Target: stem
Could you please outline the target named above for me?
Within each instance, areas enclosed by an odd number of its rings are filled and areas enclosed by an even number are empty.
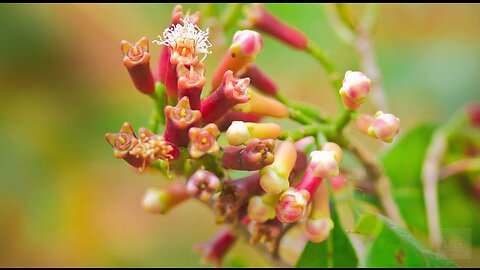
[[[213,17],[217,16],[217,4],[215,3],[204,3],[200,6],[202,6],[202,12],[201,14],[206,18]]]
[[[298,122],[301,124],[305,125],[309,125],[313,124],[313,122],[308,116],[304,114],[300,111],[292,108],[289,108],[289,118],[294,121]]]
[[[325,69],[330,77],[332,85],[333,85],[333,89],[335,93],[340,89],[342,85],[342,81],[337,72],[336,71],[335,67],[332,63],[326,56],[323,50],[312,42],[310,40],[306,49],[306,52],[313,56]],[[338,95],[338,99],[340,106],[341,104],[341,97],[342,96]]]
[[[282,239],[287,233],[290,229],[292,229],[296,224],[297,226],[297,222],[292,222],[294,223],[288,223],[283,229],[280,233],[275,242],[274,251],[273,249],[272,255],[271,253],[272,258],[280,260],[280,256],[279,252],[280,248],[280,244]]]
[[[279,137],[280,140],[285,140],[289,139],[293,141],[297,141],[307,136],[313,136],[317,135],[318,132],[320,132],[320,126],[316,125],[304,125],[306,126],[301,126],[298,130],[290,131],[284,131]]]
[[[442,239],[440,228],[440,223],[438,207],[438,185],[437,187],[440,171],[440,163],[447,148],[447,142],[445,133],[440,130],[434,133],[433,138],[427,150],[425,160],[423,165],[422,174],[424,196],[426,208],[429,236],[430,243],[435,250],[441,247]]]
[[[315,107],[310,105],[297,103],[294,103],[288,100],[289,99],[279,92],[274,95],[274,98],[290,108],[291,112],[293,111],[293,114],[300,115],[300,117],[305,119],[309,117],[309,120],[313,120],[320,123],[325,123],[330,121],[330,117],[324,112],[319,110]],[[292,120],[297,121],[293,117]],[[307,122],[302,124],[308,124]]]
[[[341,113],[340,115],[335,122],[335,128],[334,126],[335,132],[340,133],[345,127],[349,122],[351,119],[352,114],[354,111],[347,109],[344,108]]]
[[[392,195],[390,181],[387,176],[383,173],[380,165],[363,149],[356,145],[350,144],[342,146],[345,147],[353,153],[358,159],[365,169],[367,174],[367,178],[375,184],[377,195],[387,215],[401,227],[406,228],[406,224],[401,215],[397,205],[395,203]]]
[[[243,3],[231,3],[233,4],[229,4],[223,12],[220,18],[220,22],[223,26],[224,33],[225,32],[227,32],[234,24],[236,19],[240,13],[243,5]]]
[[[292,266],[288,264],[284,261],[278,256],[274,256],[268,249],[265,245],[254,245],[254,246],[260,254],[261,254],[266,258],[275,266],[281,268],[291,268]],[[250,234],[243,224],[237,227],[237,231],[239,231],[247,240],[247,242],[250,237]]]
[[[158,133],[159,129],[159,124],[165,125],[166,119],[165,120],[164,110],[166,105],[165,102],[165,89],[163,84],[159,83],[157,83],[155,87],[155,91],[149,96],[152,98],[154,105],[154,110],[151,115],[150,117],[149,124],[149,129],[154,133]]]
[[[334,27],[337,33],[346,43],[355,47],[359,60],[362,71],[372,80],[372,97],[377,109],[381,111],[388,111],[386,99],[383,86],[381,82],[381,74],[377,65],[373,46],[370,38],[370,34],[368,30],[373,26],[371,25],[367,26],[363,25],[351,15],[346,4],[335,4],[335,12],[332,12],[331,17],[332,24],[338,27]],[[345,27],[349,33],[347,40],[345,37]],[[366,15],[374,16],[377,13],[371,12]],[[375,21],[371,18],[367,17],[363,20],[370,19],[367,21]],[[344,27],[339,26],[340,22]]]
[[[476,157],[474,158],[465,158],[447,165],[441,169],[440,175],[439,175],[442,180],[451,176],[462,173],[467,172],[479,172],[480,170],[480,157]]]
[[[430,242],[433,248],[437,249],[441,247],[442,239],[440,228],[440,224],[438,202],[438,182],[440,178],[440,165],[448,147],[448,140],[465,124],[466,120],[464,109],[460,109],[444,124],[438,128],[433,134],[432,141],[431,141],[426,153],[422,169],[422,179],[424,187],[423,188],[427,218]]]
[[[381,74],[379,70],[378,66],[376,62],[375,55],[372,43],[368,32],[362,28],[358,27],[357,30],[357,36],[355,44],[357,53],[360,61],[360,66],[367,76],[371,79],[372,83],[372,95],[374,103],[376,104],[377,110],[384,111],[388,111],[387,103],[383,86],[381,82]]]

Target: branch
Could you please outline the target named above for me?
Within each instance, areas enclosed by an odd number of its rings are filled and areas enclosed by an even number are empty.
[[[447,142],[445,133],[441,131],[434,132],[433,138],[427,150],[422,170],[422,181],[424,186],[423,189],[426,208],[427,219],[430,243],[434,249],[440,248],[442,240],[440,229],[440,224],[438,206],[438,181],[440,174],[440,163],[447,147]]]
[[[401,215],[397,205],[393,199],[390,181],[383,171],[381,167],[373,157],[358,145],[354,145],[350,143],[347,147],[358,159],[365,169],[367,174],[367,178],[374,183],[376,188],[376,192],[383,207],[387,215],[393,220],[401,227],[406,228],[406,224]]]

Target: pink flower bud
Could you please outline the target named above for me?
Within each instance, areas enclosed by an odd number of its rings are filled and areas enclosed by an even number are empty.
[[[322,177],[326,177],[335,176],[339,174],[339,167],[335,152],[333,151],[325,151],[314,151],[310,153],[311,160],[309,165],[312,169],[315,176]]]
[[[363,102],[357,101],[356,101],[345,96],[343,96],[341,97],[343,105],[347,108],[351,110],[356,110],[362,103]]]
[[[148,41],[146,37],[143,37],[133,45],[127,41],[123,40],[121,43],[121,48],[124,55],[123,63],[127,69],[134,84],[136,88],[140,91],[145,94],[152,94],[155,88],[155,84],[153,76],[150,69],[150,57],[148,45]]]
[[[338,176],[330,177],[329,179],[331,184],[334,191],[338,191],[343,189],[343,188],[347,186],[348,182],[347,177],[344,172],[340,172]]]
[[[178,205],[190,197],[190,196],[186,191],[184,186],[177,183],[173,183],[163,189],[153,188],[148,189],[143,198],[142,203],[143,208],[148,212],[154,214],[166,214],[169,210]]]
[[[264,191],[271,194],[275,195],[280,193],[285,190],[289,188],[289,183],[288,179],[291,172],[295,164],[297,156],[297,152],[293,143],[288,141],[284,141],[279,144],[276,150],[274,156],[274,162],[270,165],[263,168],[260,171],[261,178],[260,179],[260,184]]]
[[[250,140],[246,147],[240,146],[230,146],[225,148],[222,157],[222,166],[227,169],[244,170],[252,171],[254,170],[258,170],[272,163],[274,159],[272,152],[275,145],[275,141],[271,139],[265,140],[261,140],[256,138],[251,140]]]
[[[217,125],[220,131],[226,131],[233,121],[254,122],[258,122],[261,120],[262,116],[257,114],[251,113],[247,113],[231,111],[227,111],[221,118],[215,122]]]
[[[374,120],[368,129],[368,133],[371,137],[380,139],[385,142],[392,142],[393,138],[398,134],[400,125],[400,119],[392,114],[387,114],[380,111],[375,114]]]
[[[337,144],[332,142],[327,142],[322,146],[322,150],[325,151],[333,151],[335,154],[335,158],[339,164],[340,163],[341,163],[343,156],[341,147]]]
[[[204,263],[208,262],[212,263],[217,267],[221,267],[223,258],[233,245],[237,238],[235,234],[229,228],[225,228],[220,231],[210,240],[206,242],[197,244],[195,247],[195,249],[203,253],[203,259]]]
[[[177,71],[178,81],[177,85],[179,98],[188,97],[192,109],[196,110],[200,110],[201,102],[201,93],[206,82],[205,73],[205,68],[203,64],[199,63],[194,66],[190,66],[189,70],[182,62],[177,67]]]
[[[289,223],[294,222],[298,220],[305,215],[309,200],[310,195],[307,191],[303,190],[298,190],[291,188],[286,191],[280,196],[280,201],[278,205],[275,209],[277,218],[284,223]]]
[[[277,86],[272,79],[267,76],[255,63],[249,63],[245,68],[238,72],[238,76],[242,78],[245,77],[250,77],[250,84],[257,89],[265,94],[274,95],[277,93]]]
[[[347,71],[344,78],[342,87],[339,91],[340,95],[344,96],[356,102],[362,103],[365,98],[368,94],[370,90],[371,80],[361,72],[357,71]]]
[[[250,97],[248,95],[245,91],[249,84],[250,79],[246,78],[237,80],[233,78],[233,73],[230,69],[224,73],[223,80],[221,84],[212,94],[202,101],[201,106],[201,110],[203,121],[206,123],[211,123],[216,121],[236,104],[244,103],[248,101]]]
[[[308,41],[304,34],[298,30],[287,24],[281,21],[266,10],[263,4],[253,4],[246,8],[244,13],[248,19],[242,22],[242,26],[248,28],[255,28],[260,30],[274,37],[295,48],[300,49],[304,49],[308,46]]]
[[[166,126],[164,136],[166,140],[180,147],[187,146],[190,140],[189,137],[189,130],[190,128],[199,124],[201,116],[199,110],[191,110],[188,97],[183,97],[179,101],[175,107],[169,106],[165,106]]]
[[[220,149],[218,144],[217,139],[220,134],[219,130],[215,124],[211,123],[202,128],[193,127],[189,129],[190,144],[189,151],[190,155],[195,159],[199,158],[205,154],[212,154],[217,153]]]
[[[327,218],[309,219],[306,220],[305,225],[305,232],[309,240],[315,243],[318,243],[323,241],[327,239],[329,235],[331,230],[333,229],[334,225],[333,221],[328,217]]]
[[[212,196],[219,188],[221,183],[218,177],[214,174],[208,171],[204,170],[197,170],[188,180],[186,185],[186,189],[188,193],[192,196],[198,197],[201,201],[206,202],[210,200]]]
[[[278,197],[267,193],[260,196],[254,196],[249,200],[248,207],[248,216],[253,220],[259,222],[264,222],[275,217],[275,207],[278,201]]]
[[[359,131],[363,133],[368,135],[368,130],[372,123],[373,123],[374,117],[371,115],[366,114],[362,114],[357,120],[356,122],[356,126]]]
[[[480,128],[480,103],[472,103],[468,105],[467,110],[467,114],[470,122],[472,126],[479,128]]]
[[[342,97],[342,101],[345,107],[352,110],[356,110],[364,101],[370,90],[371,80],[361,72],[355,71],[347,71],[344,78],[342,87],[339,92]]]
[[[212,88],[217,88],[220,84],[224,75],[225,71],[231,70],[235,74],[247,65],[255,60],[256,56],[260,51],[263,47],[263,40],[260,34],[254,31],[248,30],[244,30],[242,31],[237,31],[233,37],[233,41],[222,61],[217,68],[212,78]]]
[[[313,196],[310,214],[308,218],[305,223],[305,231],[306,235],[310,241],[318,243],[323,241],[328,238],[330,232],[333,228],[334,224],[330,217],[329,194],[328,189],[326,184],[321,184],[314,193]]]
[[[322,182],[323,178],[315,176],[311,167],[307,167],[307,168],[302,178],[298,184],[293,188],[289,189],[280,196],[280,202],[276,208],[276,212],[277,218],[281,221],[285,223],[289,223],[294,222],[298,220],[303,217],[306,213],[308,205],[311,197],[315,192],[318,187]]]
[[[281,128],[278,124],[272,123],[247,123],[240,121],[233,121],[229,128],[227,129],[226,134],[229,144],[234,145],[238,145],[245,144],[253,138],[264,139],[275,139],[279,136],[281,132]]]

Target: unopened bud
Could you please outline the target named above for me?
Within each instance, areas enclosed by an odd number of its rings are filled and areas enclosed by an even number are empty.
[[[326,177],[335,176],[339,174],[339,167],[335,152],[333,151],[325,151],[313,151],[310,155],[311,159],[310,166],[312,168],[314,176],[322,177]]]
[[[275,217],[275,207],[279,196],[273,196],[267,193],[260,196],[254,196],[249,200],[248,209],[248,216],[253,220],[260,222],[264,222]]]
[[[186,185],[186,189],[188,193],[192,196],[198,197],[201,201],[206,202],[210,200],[213,195],[219,188],[221,183],[218,177],[214,174],[208,171],[204,170],[197,170],[188,180]]]
[[[400,119],[392,114],[387,114],[380,111],[375,114],[374,120],[368,129],[368,133],[371,137],[380,139],[385,142],[392,142],[393,138],[398,134],[400,126]]]
[[[148,212],[152,214],[165,214],[172,208],[189,198],[190,196],[186,191],[184,186],[177,183],[174,183],[163,189],[153,188],[149,188],[146,192],[143,198],[142,203],[143,208]]]
[[[340,95],[344,98],[341,99],[346,107],[352,109],[356,109],[359,105],[363,103],[370,90],[371,80],[361,72],[357,71],[347,71],[344,78],[342,87],[339,91]]]
[[[228,70],[231,70],[235,74],[247,65],[255,60],[256,56],[260,51],[263,47],[263,40],[260,34],[254,31],[250,30],[242,30],[235,33],[232,44],[214,74],[212,80],[212,88],[216,88],[221,82],[223,74]]]

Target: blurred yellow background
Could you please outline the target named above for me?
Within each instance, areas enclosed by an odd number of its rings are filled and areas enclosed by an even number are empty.
[[[200,256],[190,248],[197,242],[209,239],[218,228],[210,211],[195,201],[185,203],[165,216],[152,216],[141,209],[140,201],[147,187],[165,185],[165,179],[155,174],[140,174],[113,157],[111,148],[104,140],[105,132],[116,132],[124,121],[130,121],[134,127],[146,126],[152,107],[150,99],[135,90],[123,65],[119,42],[124,39],[134,42],[144,36],[153,41],[169,25],[173,4],[0,4],[0,87],[1,91],[0,122],[1,167],[0,178],[0,266],[52,266],[148,267],[157,266],[200,266]],[[437,122],[444,120],[465,102],[480,99],[480,5],[470,4],[447,5],[405,4],[385,4],[379,6],[379,18],[373,33],[373,39],[390,109],[402,119],[402,133],[424,121]],[[291,49],[266,36],[264,49],[257,59],[258,65],[274,78],[284,93],[290,98],[315,104],[335,114],[336,99],[323,69],[306,54]],[[343,43],[334,32],[326,15],[325,5],[289,4],[267,4],[268,9],[287,22],[302,30],[329,53],[340,71],[360,68],[354,50]],[[267,262],[242,240],[227,257],[227,265],[250,266],[269,266]],[[214,48],[206,61],[208,79],[225,51],[225,47]],[[161,47],[151,44],[152,66],[154,70]],[[456,262],[465,266],[478,265],[479,261],[468,260]],[[367,103],[361,111],[374,113],[372,104]],[[183,8],[200,9],[199,5],[185,4]],[[361,10],[363,5],[350,5],[353,11]],[[228,33],[227,41],[231,40],[233,30]],[[379,143],[368,141],[372,148]]]

